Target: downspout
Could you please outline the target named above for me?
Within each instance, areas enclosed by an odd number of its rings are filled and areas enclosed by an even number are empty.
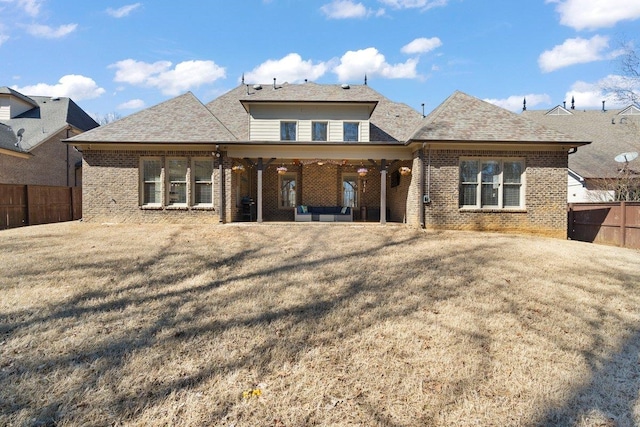
[[[418,205],[420,206],[419,213],[419,222],[420,228],[425,228],[425,208],[423,200],[419,199],[423,199],[424,191],[424,182],[425,178],[424,167],[424,148],[425,144],[423,142],[422,148],[418,152],[418,156],[420,164],[420,168],[419,181],[418,185],[419,189],[418,194],[419,198]]]
[[[224,219],[225,215],[224,214],[225,208],[224,185],[224,179],[223,156],[219,150],[219,146],[216,144],[216,150],[213,154],[218,160],[219,179],[218,183],[219,187],[218,192],[219,190],[219,201],[220,199],[219,207],[220,211],[219,212],[219,222],[224,224]]]
[[[69,177],[70,171],[70,163],[69,144],[65,143],[66,147],[66,186],[69,187],[70,185],[70,181]],[[66,131],[66,138],[64,139],[69,139],[69,132],[71,128],[71,126],[67,126]]]

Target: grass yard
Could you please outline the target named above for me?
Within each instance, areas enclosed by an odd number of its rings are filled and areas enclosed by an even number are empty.
[[[66,223],[0,231],[0,425],[25,426],[330,426],[638,426],[640,422],[640,251],[545,238],[466,232],[423,232],[396,225],[296,224],[197,226]]]

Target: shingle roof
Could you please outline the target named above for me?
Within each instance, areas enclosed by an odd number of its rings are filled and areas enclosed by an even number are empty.
[[[408,138],[410,133],[421,120],[421,114],[404,104],[396,103],[391,101],[366,85],[350,85],[347,90],[340,85],[322,85],[309,82],[302,84],[281,84],[274,90],[272,85],[259,85],[263,89],[256,89],[254,85],[240,85],[207,104],[212,113],[221,120],[240,141],[247,141],[249,137],[248,132],[248,114],[243,105],[253,102],[288,102],[349,103],[368,103],[375,107],[370,119],[370,141],[375,142],[397,142],[404,143]]]
[[[461,92],[456,91],[425,118],[413,135],[411,139],[417,141],[437,141],[494,142],[566,143],[580,145],[589,141],[571,136],[527,119],[519,115]]]
[[[547,111],[535,110],[526,110],[521,115],[546,126],[573,135],[578,138],[594,141],[590,145],[579,148],[577,152],[569,156],[569,168],[584,178],[611,178],[617,176],[620,165],[613,159],[619,154],[626,152],[640,152],[640,115],[621,115],[622,110],[567,110],[571,114],[557,115],[547,114]],[[640,158],[636,164],[635,169],[640,171]]]
[[[22,94],[21,93],[6,86],[2,86],[4,87],[0,87],[0,95],[9,95],[14,96],[35,107],[38,105],[34,100],[29,97]]]
[[[210,143],[218,141],[232,141],[236,139],[229,131],[191,92],[187,93],[121,119],[79,135],[68,140],[70,142],[101,142],[124,143],[132,142],[139,143]]]
[[[14,145],[19,141],[15,133],[11,127],[4,124],[0,123],[0,148],[12,151],[23,152],[20,148]]]
[[[27,99],[35,107],[11,119],[1,122],[17,133],[20,129],[24,129],[19,146],[8,147],[3,144],[3,148],[11,149],[18,152],[28,152],[58,133],[65,128],[70,125],[82,131],[89,130],[100,125],[70,99],[65,97],[55,98],[40,96],[26,97],[10,89],[11,95]]]

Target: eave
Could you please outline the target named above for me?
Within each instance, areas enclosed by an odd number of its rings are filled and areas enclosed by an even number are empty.
[[[299,104],[311,105],[365,105],[369,106],[369,116],[370,118],[378,104],[378,101],[341,101],[305,100],[299,101],[277,100],[262,100],[258,99],[254,100],[241,99],[240,102],[247,113],[250,113],[250,105],[255,104],[268,105],[272,104],[281,105],[285,104],[292,105],[301,105]]]
[[[8,155],[14,157],[25,159],[29,159],[30,158],[34,156],[30,153],[24,152],[19,152],[2,148],[0,148],[0,154]]]
[[[435,149],[477,150],[490,150],[495,151],[508,149],[509,150],[544,151],[548,150],[555,151],[567,151],[571,149],[590,144],[592,142],[586,141],[573,141],[561,142],[551,141],[547,142],[541,141],[467,141],[453,140],[449,141],[445,140],[409,140],[406,145],[410,147],[414,150],[424,147]]]

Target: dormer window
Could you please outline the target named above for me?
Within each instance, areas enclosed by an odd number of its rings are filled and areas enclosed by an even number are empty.
[[[280,124],[280,141],[296,141],[297,122],[289,121],[281,121]]]
[[[343,122],[343,141],[355,142],[359,141],[359,123],[355,122]]]
[[[327,141],[327,134],[328,122],[312,122],[312,141]]]

